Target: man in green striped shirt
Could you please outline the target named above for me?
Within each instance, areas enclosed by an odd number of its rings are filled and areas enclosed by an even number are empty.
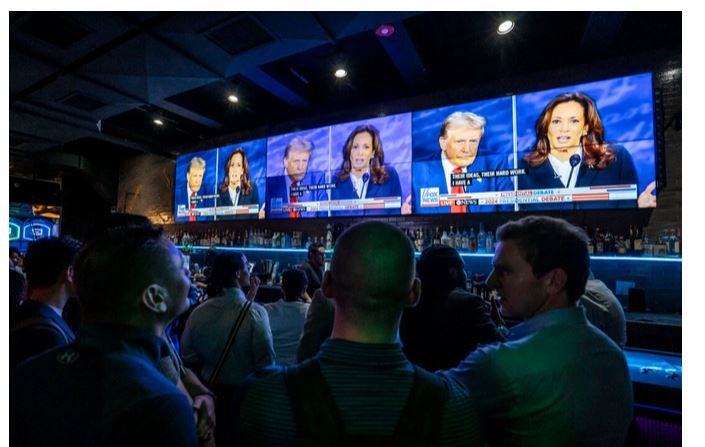
[[[333,333],[315,357],[293,368],[271,367],[258,372],[247,381],[237,404],[231,439],[232,445],[282,446],[295,444],[312,445],[365,445],[375,443],[397,445],[482,445],[483,439],[470,394],[452,382],[443,382],[410,363],[403,354],[398,335],[399,322],[404,308],[415,305],[420,295],[420,283],[414,273],[414,249],[402,232],[390,224],[370,221],[351,227],[337,240],[330,270],[324,276],[322,288],[326,296],[334,297],[336,307]]]

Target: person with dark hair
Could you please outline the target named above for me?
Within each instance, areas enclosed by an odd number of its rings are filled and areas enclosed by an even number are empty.
[[[385,164],[384,160],[385,156],[381,139],[378,131],[373,125],[361,125],[352,130],[343,147],[343,161],[335,176],[335,188],[331,190],[331,200],[340,200],[391,197],[402,197],[402,191],[399,177],[394,167]],[[411,213],[410,195],[404,202],[399,210],[392,208],[379,210],[347,211],[333,211],[332,215],[350,215],[407,214]]]
[[[10,268],[9,273],[9,291],[10,311],[12,315],[24,300],[26,291],[26,280],[24,275]]]
[[[166,326],[185,309],[189,280],[180,254],[174,245],[162,236],[161,229],[149,228],[127,228],[104,232],[84,247],[74,262],[74,283],[83,308],[83,324],[74,343],[32,359],[17,368],[11,379],[10,407],[11,415],[10,441],[13,446],[51,445],[60,447],[148,445],[197,446],[194,411],[184,395],[158,371],[159,361],[167,347],[161,336]]]
[[[453,368],[480,344],[502,341],[503,337],[492,320],[489,307],[480,296],[472,294],[467,291],[465,268],[463,260],[454,248],[441,245],[435,245],[424,249],[417,263],[417,275],[422,282],[423,293],[417,307],[405,309],[401,322],[400,335],[405,353],[410,361],[431,371]]]
[[[188,213],[185,217],[190,221],[204,220],[206,216],[198,216],[191,211],[197,208],[208,207],[213,207],[213,199],[204,199],[203,196],[212,192],[202,192],[201,189],[206,172],[207,162],[202,158],[194,155],[190,160],[185,173],[186,183],[178,182],[178,187],[176,201],[177,209],[181,204]]]
[[[630,152],[621,146],[608,144],[605,140],[605,131],[594,101],[585,93],[575,92],[561,94],[548,103],[536,122],[536,145],[520,160],[519,167],[526,170],[526,175],[518,176],[518,186],[519,190],[530,189],[552,189],[597,186],[638,184],[637,173]],[[559,203],[550,205],[551,209],[595,208],[620,206],[629,207],[656,207],[656,198],[651,194],[656,184],[652,181],[636,201]],[[525,209],[531,209],[533,205],[521,205]],[[547,204],[541,203],[541,209],[546,209]]]
[[[491,446],[623,446],[632,418],[633,405],[632,388],[628,367],[623,352],[610,338],[589,323],[582,308],[575,305],[583,293],[590,267],[586,236],[583,230],[560,219],[537,216],[531,216],[502,225],[496,232],[497,245],[491,273],[486,284],[500,295],[501,313],[524,321],[510,329],[508,342],[482,346],[472,353],[455,369],[441,374],[450,381],[463,383],[473,394]]]
[[[313,296],[316,290],[320,288],[323,277],[323,269],[325,262],[325,250],[322,244],[318,243],[313,243],[308,247],[307,260],[300,266],[306,276],[308,285],[306,290],[309,297]]]
[[[248,205],[255,204],[259,205],[259,194],[257,184],[250,177],[250,171],[249,164],[245,150],[242,148],[235,148],[228,157],[224,165],[224,177],[218,188],[218,197],[216,205],[219,207],[226,207]],[[224,215],[218,217],[221,219],[226,219],[249,218],[248,214],[242,215]],[[265,203],[260,210],[258,216],[261,220],[264,216]]]
[[[284,365],[296,363],[296,355],[310,301],[305,289],[308,283],[305,273],[298,269],[289,269],[282,272],[281,287],[285,298],[265,305],[269,318],[277,364]]]
[[[72,238],[64,237],[42,239],[32,242],[28,248],[25,264],[29,294],[28,299],[12,314],[10,328],[10,370],[14,369],[18,364],[30,357],[73,342],[75,338],[74,333],[62,317],[62,312],[69,298],[74,292],[74,259],[80,248],[80,243]]]
[[[283,161],[283,175],[272,176],[267,178],[266,192],[269,217],[280,218],[293,218],[323,216],[323,212],[300,211],[275,211],[288,204],[302,202],[327,202],[328,198],[326,190],[309,190],[296,192],[297,188],[312,186],[324,183],[325,179],[323,175],[314,175],[309,169],[309,163],[314,147],[313,141],[300,137],[293,137],[285,147]]]
[[[506,170],[510,168],[506,154],[491,154],[488,147],[482,155],[480,147],[487,122],[486,117],[467,111],[456,111],[446,117],[440,127],[437,147],[427,159],[414,160],[412,177],[413,181],[414,212],[422,214],[431,213],[457,213],[507,211],[514,209],[507,205],[473,205],[457,204],[453,196],[457,194],[482,193],[500,191],[510,191],[514,189],[513,183],[510,177],[486,177],[472,178],[471,183],[467,185],[453,185],[453,176],[490,171]],[[447,205],[440,205],[440,197],[444,195],[449,195],[451,203]]]
[[[24,258],[22,254],[18,248],[11,246],[9,249],[9,254],[11,265],[11,269],[24,275]]]
[[[332,260],[331,270],[325,273],[322,290],[335,299],[336,311],[332,337],[324,343],[319,353],[310,360],[297,365],[267,368],[248,378],[238,402],[232,445],[264,445],[273,447],[296,445],[482,445],[470,396],[452,382],[446,385],[435,376],[411,364],[404,355],[397,334],[403,309],[416,303],[420,293],[420,283],[414,274],[414,248],[399,228],[384,222],[368,221],[349,228],[337,240]],[[386,256],[378,256],[381,249]]]
[[[194,309],[187,321],[181,340],[181,352],[184,363],[200,373],[207,383],[213,384],[213,388],[218,398],[216,402],[216,418],[221,421],[216,427],[216,445],[223,445],[227,416],[233,394],[237,385],[241,384],[248,375],[258,369],[274,364],[275,357],[270,326],[266,310],[259,304],[252,302],[251,307],[245,305],[256,296],[259,283],[257,278],[249,274],[247,258],[241,253],[233,252],[222,252],[217,254],[214,260],[209,285],[216,294]],[[231,333],[240,318],[242,322],[233,342],[228,344]],[[250,287],[247,297],[242,290],[249,285]],[[221,357],[223,364],[218,367]]]

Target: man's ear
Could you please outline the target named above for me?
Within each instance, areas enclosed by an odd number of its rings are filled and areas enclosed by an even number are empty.
[[[547,291],[551,294],[557,294],[566,288],[567,280],[567,274],[565,270],[561,268],[556,268],[546,273],[544,277],[545,285]]]
[[[166,288],[157,284],[151,284],[144,289],[142,293],[142,303],[151,311],[158,314],[165,313],[168,308],[167,300],[168,294]]]
[[[415,307],[418,303],[421,297],[422,290],[422,286],[421,281],[417,276],[412,282],[412,286],[407,297],[406,302],[406,307]]]
[[[69,266],[64,272],[64,280],[69,284],[73,284],[74,275],[74,271],[73,266]]]
[[[336,296],[335,287],[333,280],[332,275],[330,271],[325,271],[323,277],[321,284],[321,289],[323,293],[326,297],[332,298]]]
[[[441,136],[438,140],[441,151],[445,152],[446,146],[447,137]]]

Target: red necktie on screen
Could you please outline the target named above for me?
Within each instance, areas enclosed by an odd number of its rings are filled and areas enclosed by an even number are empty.
[[[197,192],[192,192],[189,201],[189,209],[191,210],[195,209],[196,205],[196,199],[195,201],[196,193]],[[189,219],[189,221],[196,221],[196,216],[192,214],[190,214]]]
[[[289,203],[296,203],[298,200],[298,196],[295,195],[290,192]],[[292,218],[299,218],[299,212],[297,211],[290,211],[289,213],[289,217]],[[298,186],[298,181],[295,181],[291,183],[291,188],[294,188]]]
[[[466,206],[462,205],[451,205],[451,213],[464,213],[467,211]],[[451,186],[450,193],[453,194],[463,194],[464,190],[463,186]],[[462,167],[456,167],[452,172],[452,174],[462,174]]]

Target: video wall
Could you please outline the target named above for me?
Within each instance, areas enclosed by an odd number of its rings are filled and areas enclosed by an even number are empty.
[[[431,109],[333,125],[224,146],[180,156],[176,162],[175,212],[177,221],[206,221],[228,219],[284,219],[317,217],[444,213],[467,213],[535,210],[655,207],[655,139],[651,73],[637,75]]]

